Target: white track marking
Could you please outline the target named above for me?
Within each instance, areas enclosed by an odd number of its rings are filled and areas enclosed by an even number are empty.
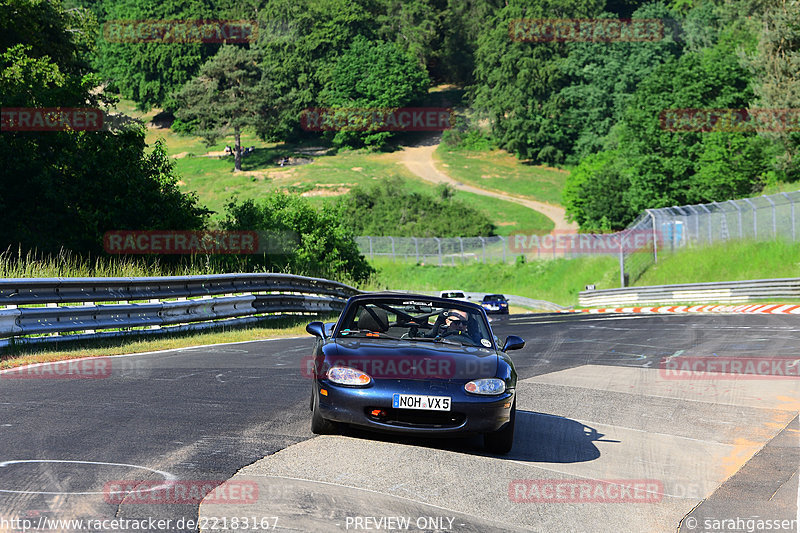
[[[15,464],[30,463],[55,463],[78,464],[129,467],[127,468],[147,470],[162,476],[166,482],[174,481],[178,478],[170,473],[143,466],[121,463],[100,462],[92,461],[64,460],[32,459],[30,460],[12,460],[0,462],[0,468]],[[29,494],[56,495],[93,495],[112,494],[117,492],[97,491],[75,492],[35,491],[18,490],[0,489],[0,493]],[[147,489],[146,492],[163,488],[168,487],[169,483]]]

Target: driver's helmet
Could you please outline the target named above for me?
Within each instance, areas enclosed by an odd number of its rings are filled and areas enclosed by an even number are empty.
[[[442,330],[442,333],[448,333],[450,332],[463,334],[467,334],[468,328],[468,315],[466,311],[456,309],[452,309],[443,313],[445,320]]]

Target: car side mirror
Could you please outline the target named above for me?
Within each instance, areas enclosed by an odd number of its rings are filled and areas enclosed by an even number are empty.
[[[525,347],[525,342],[521,337],[514,335],[509,335],[506,340],[502,351],[516,350]]]
[[[324,324],[320,321],[316,321],[309,323],[306,327],[306,331],[310,334],[318,337],[325,340],[325,333],[324,328],[325,330]]]

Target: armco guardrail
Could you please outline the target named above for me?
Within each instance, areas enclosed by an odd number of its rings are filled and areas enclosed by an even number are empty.
[[[263,315],[289,313],[323,313],[340,311],[348,297],[361,291],[335,281],[285,274],[221,274],[219,275],[137,278],[34,278],[0,279],[0,339],[23,338],[27,341],[42,342],[80,338],[113,336],[128,333],[134,328],[146,328],[147,333],[173,331],[178,326],[190,329],[251,322]],[[58,334],[54,336],[28,337],[46,334]]]
[[[579,304],[583,307],[613,307],[629,305],[643,305],[677,303],[736,303],[763,300],[800,299],[800,278],[773,279],[670,285],[634,287],[629,288],[585,291],[579,292]]]

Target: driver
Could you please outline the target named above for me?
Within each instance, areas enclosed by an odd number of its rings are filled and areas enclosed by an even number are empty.
[[[445,318],[445,322],[439,332],[439,335],[443,335],[449,333],[467,334],[468,315],[465,311],[456,309],[451,309],[444,314]]]

